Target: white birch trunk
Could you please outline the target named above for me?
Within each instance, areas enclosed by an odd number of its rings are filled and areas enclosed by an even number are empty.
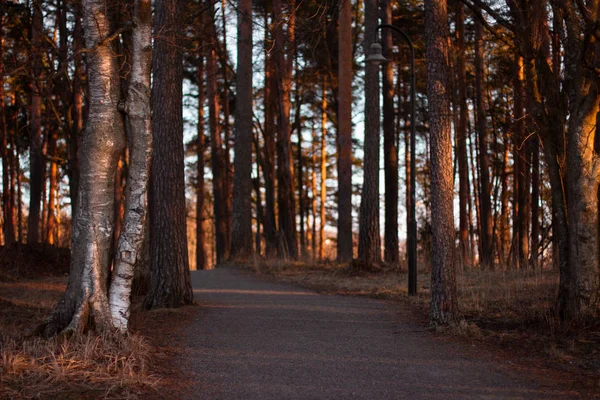
[[[130,137],[128,139],[130,163],[128,170],[123,226],[118,242],[109,294],[110,311],[114,327],[123,332],[127,331],[131,305],[131,289],[133,281],[136,259],[140,256],[146,225],[148,202],[148,189],[152,144],[150,93],[150,83],[152,44],[152,12],[150,0],[135,0],[134,11],[133,51],[131,77],[124,109],[128,116]]]

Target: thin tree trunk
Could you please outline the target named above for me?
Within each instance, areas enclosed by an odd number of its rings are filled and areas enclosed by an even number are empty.
[[[236,114],[235,125],[235,159],[232,238],[231,248],[233,257],[247,260],[253,253],[252,241],[252,215],[251,211],[252,195],[252,130],[253,126],[252,99],[252,0],[238,0],[238,37]]]
[[[206,235],[204,227],[205,211],[204,213],[205,203],[205,181],[204,170],[206,146],[205,141],[204,106],[205,105],[204,84],[205,75],[204,72],[204,57],[200,53],[198,64],[198,123],[197,132],[198,136],[197,149],[197,180],[196,193],[197,197],[196,206],[196,270],[204,270],[208,268],[208,258],[206,246]]]
[[[30,192],[28,226],[28,244],[36,244],[39,240],[40,218],[40,203],[42,199],[42,191],[44,184],[43,176],[44,165],[42,151],[43,138],[42,129],[42,101],[41,94],[43,90],[42,69],[43,58],[41,53],[43,29],[43,16],[40,0],[34,0],[33,5],[32,44],[32,52],[39,52],[34,55],[33,78],[31,97],[31,113],[30,118],[31,122],[30,139]]]
[[[129,125],[129,161],[127,169],[127,185],[125,195],[125,209],[122,228],[119,237],[109,293],[109,303],[114,327],[123,332],[127,330],[131,306],[131,290],[134,278],[134,269],[137,260],[141,257],[145,235],[148,204],[148,193],[152,146],[152,130],[150,89],[150,78],[152,62],[152,9],[150,0],[135,0],[133,17],[135,28],[132,38],[131,72],[125,108]]]
[[[273,19],[276,24],[275,31],[275,44],[273,49],[275,65],[278,98],[279,102],[279,113],[278,162],[278,180],[279,228],[283,242],[282,249],[285,254],[279,254],[284,258],[289,257],[293,259],[297,258],[298,252],[295,217],[295,206],[293,184],[293,164],[291,153],[290,101],[291,79],[291,58],[294,54],[288,54],[287,61],[285,55],[285,47],[286,38],[284,38],[282,10],[281,0],[273,0]],[[294,22],[293,17],[295,13],[294,7],[290,5],[290,16],[288,24],[287,48],[294,50]]]
[[[226,0],[221,0],[222,34],[222,50],[219,52],[223,82],[222,97],[223,95],[222,108],[223,115],[224,153],[223,151],[224,175],[223,193],[224,199],[224,216],[226,228],[225,259],[230,257],[232,238],[232,192],[233,180],[230,156],[231,151],[230,124],[229,84],[227,61],[228,61],[227,38],[227,27],[225,11],[226,7]]]
[[[453,185],[452,142],[450,114],[450,97],[447,91],[450,77],[449,56],[449,39],[447,9],[447,0],[425,0],[425,24],[427,71],[427,91],[429,102],[431,149],[431,179],[432,251],[431,296],[431,304],[430,319],[433,324],[446,324],[456,320],[458,311],[456,293],[454,248]]]
[[[320,226],[319,239],[320,237],[319,246],[319,258],[322,262],[325,257],[325,240],[326,212],[326,202],[327,188],[326,184],[327,176],[327,151],[326,147],[327,125],[327,90],[326,77],[323,76],[321,111],[321,161],[320,165],[321,167],[320,206]]]
[[[398,177],[398,152],[394,120],[395,115],[394,96],[394,63],[385,63],[383,67],[383,121],[384,151],[385,189],[384,256],[384,262],[396,268],[399,262],[398,217],[398,194],[399,188]],[[393,53],[392,31],[388,29],[383,32],[383,49],[385,57],[392,59]],[[383,23],[392,24],[392,5],[390,0],[385,0],[382,5]]]
[[[5,94],[4,91],[4,8],[0,12],[0,134],[1,146],[0,153],[2,157],[2,192],[3,228],[2,232],[4,237],[4,244],[8,245],[15,242],[15,230],[13,224],[13,207],[11,203],[10,188],[10,163],[8,143],[8,131],[6,121]],[[10,152],[15,151],[11,147]]]
[[[78,151],[83,130],[83,75],[82,56],[80,52],[83,46],[83,32],[81,20],[82,11],[80,2],[74,2],[74,12],[75,24],[73,34],[73,49],[74,53],[73,60],[74,67],[73,80],[73,97],[72,120],[72,128],[70,133],[69,148],[69,178],[71,203],[73,215],[75,213],[77,197],[77,192],[79,184],[79,174]]]
[[[338,214],[337,237],[337,261],[342,263],[351,261],[353,257],[352,212],[352,90],[353,73],[352,10],[351,1],[342,1],[340,4],[338,41],[339,45],[338,62],[338,159]]]
[[[58,135],[55,130],[49,134],[48,150],[50,161],[50,163],[48,197],[48,205],[45,243],[52,245],[56,245],[56,217],[55,212],[57,199],[56,195],[57,189],[57,179],[58,167],[56,162],[57,154],[57,143]]]
[[[483,28],[478,19],[475,19],[475,66],[476,86],[475,90],[477,119],[477,127],[479,142],[479,169],[480,191],[479,197],[481,225],[480,226],[480,233],[481,249],[480,260],[482,268],[489,268],[493,269],[493,256],[492,252],[493,244],[493,232],[491,210],[491,192],[489,172],[488,140],[484,98],[484,69]]]
[[[268,50],[271,46],[271,42],[268,37],[269,28],[268,19],[265,15],[265,73],[264,96],[264,111],[265,115],[264,132],[264,160],[265,168],[263,172],[265,184],[265,210],[264,231],[266,242],[266,257],[273,258],[277,253],[277,246],[276,239],[277,225],[275,213],[275,183],[276,179],[275,168],[275,130],[274,121],[275,115],[274,106],[274,97],[275,93],[274,86],[275,82],[273,74],[273,58],[268,54]]]
[[[210,4],[209,12],[206,16],[209,38],[209,45],[206,50],[207,74],[207,93],[209,109],[209,126],[211,138],[211,158],[213,181],[213,200],[215,227],[216,245],[216,261],[217,265],[228,259],[227,247],[229,247],[228,238],[226,192],[225,186],[227,183],[225,165],[225,157],[224,153],[221,127],[219,120],[220,109],[218,95],[217,79],[216,56],[215,49],[217,40],[215,22],[212,15],[212,10],[214,10],[214,0],[211,0]]]
[[[312,225],[312,258],[314,263],[317,259],[317,223],[316,225],[317,217],[317,156],[316,158],[317,150],[317,137],[316,130],[313,125],[312,134],[312,166],[311,185],[312,207],[313,224]]]
[[[459,113],[456,133],[457,137],[457,145],[456,154],[458,167],[459,185],[459,238],[460,260],[463,265],[472,263],[472,250],[469,240],[469,219],[468,200],[470,187],[469,176],[467,161],[467,146],[466,148],[468,113],[466,87],[466,70],[465,55],[466,51],[465,46],[464,7],[461,2],[456,2],[457,6],[456,15],[456,21],[457,43],[456,47],[458,103]]]

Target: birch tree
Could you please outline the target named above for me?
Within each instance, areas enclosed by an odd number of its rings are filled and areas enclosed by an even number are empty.
[[[128,116],[129,130],[129,162],[125,200],[125,212],[118,242],[109,295],[110,309],[114,326],[122,331],[126,331],[130,314],[131,290],[136,262],[141,253],[146,224],[148,201],[148,187],[152,146],[152,136],[150,90],[150,82],[152,55],[152,12],[150,0],[134,0],[134,23],[131,76],[124,110]]]

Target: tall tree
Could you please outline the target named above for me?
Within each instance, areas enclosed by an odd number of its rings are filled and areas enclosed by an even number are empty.
[[[449,86],[450,70],[449,59],[450,55],[447,4],[447,0],[425,0],[425,24],[427,71],[427,94],[428,98],[431,142],[430,146],[431,162],[430,172],[431,188],[432,256],[431,291],[431,307],[430,314],[431,322],[435,324],[446,324],[457,319],[457,305],[455,275],[454,241],[453,188],[452,143]]]
[[[394,63],[384,63],[383,70],[383,116],[384,156],[385,184],[385,215],[384,238],[384,261],[393,266],[397,266],[399,262],[398,215],[398,193],[399,189],[398,156],[398,150],[395,126],[394,81]],[[392,31],[387,28],[383,33],[383,51],[385,56],[391,59],[393,50]],[[392,25],[392,5],[390,0],[384,0],[382,4],[383,23]]]
[[[325,257],[325,244],[326,208],[326,203],[327,187],[326,183],[327,177],[327,150],[326,146],[327,126],[327,81],[325,76],[323,76],[321,110],[321,180],[320,193],[320,217],[319,250],[319,259],[322,261]]]
[[[352,225],[352,92],[353,71],[352,18],[352,5],[350,0],[340,1],[340,9],[338,22],[339,26],[338,81],[338,134],[337,138],[338,156],[338,213],[337,236],[337,256],[339,262],[349,262],[353,258]]]
[[[377,64],[370,63],[365,66],[365,128],[364,151],[364,176],[360,208],[358,261],[361,268],[368,268],[380,264],[381,260],[379,221],[379,150],[380,146],[379,117],[380,113],[379,96],[379,73]],[[373,42],[378,19],[378,0],[365,0],[365,31],[364,50],[365,54],[370,54],[370,47]]]
[[[43,138],[42,127],[42,104],[43,82],[42,78],[43,60],[42,51],[43,20],[42,1],[36,0],[33,3],[32,39],[32,49],[34,61],[33,66],[33,78],[31,94],[31,101],[30,122],[31,126],[30,135],[30,192],[28,226],[28,243],[33,244],[37,243],[39,239],[40,219],[40,203],[42,199],[43,177],[44,167],[42,149]]]
[[[208,10],[205,14],[209,44],[206,49],[207,95],[208,99],[211,161],[213,180],[213,201],[216,241],[216,261],[218,265],[228,258],[228,250],[229,246],[227,216],[227,184],[225,154],[223,147],[223,141],[221,127],[219,122],[220,106],[218,95],[216,54],[217,38],[214,16],[214,0],[210,0]]]
[[[236,95],[236,116],[234,129],[235,143],[235,163],[233,196],[232,241],[231,245],[232,257],[245,259],[252,254],[252,217],[251,213],[252,191],[252,180],[251,176],[252,164],[252,129],[253,125],[252,100],[252,0],[238,0],[238,43]]]
[[[491,210],[491,192],[489,172],[489,165],[487,129],[487,122],[485,110],[484,95],[484,70],[483,29],[481,22],[477,19],[475,21],[475,75],[476,79],[475,92],[475,106],[477,118],[477,126],[479,149],[479,169],[480,191],[479,195],[480,215],[480,240],[481,244],[480,261],[483,268],[493,268],[493,263],[492,247],[493,245],[492,236],[493,232]]]
[[[287,38],[284,34],[282,4],[281,0],[273,0],[273,20],[276,25],[274,31],[274,49],[273,47],[275,70],[275,76],[279,109],[279,134],[277,143],[278,155],[278,202],[279,228],[283,242],[284,257],[290,256],[294,260],[298,255],[295,215],[295,205],[293,185],[294,180],[293,173],[293,162],[291,154],[290,98],[292,65],[295,37],[295,4],[293,0],[288,3],[288,11]],[[286,42],[288,51],[286,58]]]
[[[129,127],[128,132],[129,162],[127,170],[127,185],[125,195],[125,207],[122,227],[117,244],[111,284],[109,291],[109,302],[113,325],[121,331],[127,331],[131,307],[131,291],[136,263],[142,256],[142,249],[145,236],[148,201],[148,187],[150,176],[151,157],[152,149],[151,89],[152,43],[152,13],[151,0],[135,0],[134,4],[133,17],[135,29],[132,36],[131,74],[129,80],[127,96],[124,109]]]
[[[460,1],[456,1],[457,7],[455,17],[455,23],[457,36],[455,49],[456,57],[456,80],[459,112],[456,130],[457,139],[456,140],[457,145],[456,154],[458,167],[459,185],[459,238],[460,260],[463,265],[472,261],[472,251],[469,240],[468,199],[470,187],[467,160],[467,149],[466,145],[467,133],[468,113],[466,87],[467,87],[466,76],[466,65],[465,58],[466,48],[465,44],[464,7]]]
[[[145,300],[145,308],[175,307],[186,304],[192,304],[194,300],[190,279],[187,246],[184,162],[182,102],[183,56],[178,33],[184,4],[176,0],[159,0],[155,2],[154,34],[158,35],[155,45],[152,62],[153,76],[152,94],[153,108],[152,128],[153,138],[153,153],[151,169],[150,200],[150,227],[151,281],[150,290]]]
[[[198,136],[197,147],[197,170],[196,193],[197,197],[196,202],[196,269],[203,270],[208,268],[208,258],[206,246],[206,235],[204,227],[204,220],[205,214],[204,210],[205,204],[205,182],[204,171],[206,144],[205,143],[205,131],[204,116],[205,96],[204,91],[205,87],[204,82],[205,77],[204,68],[204,58],[203,54],[199,54],[198,69],[198,123],[197,132]]]
[[[113,328],[107,293],[107,284],[113,244],[114,178],[117,163],[125,145],[123,119],[118,109],[120,98],[119,69],[118,60],[114,56],[116,49],[115,40],[103,40],[113,33],[114,25],[111,19],[111,7],[107,7],[106,0],[83,0],[86,48],[95,49],[88,54],[89,115],[80,151],[80,184],[71,245],[71,265],[68,286],[52,314],[40,328],[40,332],[48,337],[62,331],[81,332],[90,325],[99,331]]]

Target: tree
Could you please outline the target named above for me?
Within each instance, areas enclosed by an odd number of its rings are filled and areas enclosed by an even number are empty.
[[[252,0],[238,0],[238,39],[236,115],[234,130],[235,142],[233,205],[232,228],[232,241],[231,246],[233,258],[245,259],[252,254],[252,217],[251,213],[252,191],[252,180],[251,176],[252,164],[252,129],[253,125],[252,100]]]
[[[337,252],[338,262],[349,262],[353,256],[352,228],[352,106],[353,55],[352,36],[352,6],[350,0],[341,1],[339,16],[339,51],[338,56],[339,60],[338,67],[338,134],[337,139],[338,143],[338,213],[337,236]]]
[[[384,238],[384,261],[393,266],[398,266],[399,260],[398,217],[398,194],[399,188],[398,181],[399,177],[398,166],[398,149],[395,128],[394,83],[394,63],[385,63],[383,67],[383,116],[384,156],[385,184],[385,215]],[[386,29],[383,34],[383,47],[384,54],[388,59],[392,58],[393,46],[391,29]],[[390,0],[385,0],[383,4],[383,23],[392,25],[392,6]]]
[[[33,67],[33,73],[34,79],[31,90],[31,118],[30,145],[30,192],[28,226],[28,244],[36,244],[39,239],[40,217],[40,203],[42,198],[43,176],[44,165],[43,161],[42,148],[43,137],[42,134],[42,95],[43,89],[42,70],[43,64],[41,52],[33,56],[35,59]],[[32,3],[34,9],[32,27],[32,52],[39,52],[42,46],[43,22],[42,4],[40,0],[37,0]]]
[[[379,265],[381,260],[379,221],[379,152],[380,144],[379,121],[379,73],[377,64],[367,64],[365,68],[365,131],[364,154],[364,177],[360,207],[358,260],[360,268],[369,268]],[[365,0],[365,31],[364,50],[365,54],[369,54],[371,45],[374,38],[377,21],[378,9],[376,0]]]
[[[132,36],[132,63],[126,103],[124,108],[129,126],[129,163],[127,171],[127,183],[125,197],[125,209],[122,226],[117,245],[109,295],[110,310],[114,326],[123,332],[127,330],[130,312],[131,296],[135,265],[142,255],[142,249],[145,236],[148,201],[148,192],[152,147],[152,130],[150,89],[152,60],[152,9],[150,0],[134,0],[134,32]]]
[[[431,190],[432,250],[431,297],[430,319],[433,324],[446,324],[454,321],[457,317],[456,285],[455,280],[453,194],[452,140],[450,114],[450,97],[448,92],[450,67],[449,60],[450,55],[447,10],[447,0],[425,0],[425,26],[427,69],[427,91],[429,110],[431,169],[430,167]]]
[[[157,36],[152,62],[152,66],[154,73],[152,90],[153,112],[152,126],[153,138],[153,153],[151,171],[150,198],[150,227],[151,281],[150,290],[144,304],[146,308],[174,307],[195,303],[190,280],[187,246],[184,166],[182,102],[183,59],[178,34],[178,26],[182,17],[183,2],[175,0],[157,0],[155,8],[154,31]]]
[[[204,70],[204,57],[202,53],[199,55],[197,76],[198,80],[198,127],[197,132],[198,136],[197,145],[197,171],[196,192],[197,196],[196,205],[196,269],[203,270],[208,268],[208,257],[206,248],[204,223],[205,213],[204,209],[205,205],[205,183],[204,170],[206,145],[205,140],[204,107],[205,103],[204,84],[205,75]]]
[[[456,142],[456,156],[458,165],[459,185],[459,239],[460,259],[462,264],[468,263],[472,263],[472,251],[469,240],[469,215],[468,211],[469,183],[468,165],[466,144],[467,134],[468,113],[466,87],[465,38],[464,15],[464,6],[458,0],[455,21],[457,36],[455,51],[456,55],[457,92],[458,97],[457,101],[459,110],[458,121],[456,132],[457,137]]]
[[[118,109],[120,98],[119,71],[114,40],[104,41],[112,35],[113,22],[105,0],[83,0],[83,12],[86,48],[95,49],[88,54],[89,115],[80,151],[80,186],[78,192],[78,206],[74,217],[71,254],[71,266],[68,286],[52,314],[38,330],[44,335],[51,336],[63,331],[81,332],[90,325],[100,331],[113,327],[107,293],[107,279],[111,262],[113,235],[114,176],[118,159],[125,147],[123,120]]]
[[[220,106],[218,93],[216,56],[217,36],[214,17],[214,0],[210,0],[208,11],[205,15],[209,44],[206,48],[207,89],[211,154],[211,162],[213,178],[213,202],[216,238],[216,263],[220,264],[229,257],[228,251],[229,245],[227,215],[227,183],[226,156],[223,147],[223,141],[221,127],[219,120]]]
[[[492,238],[493,232],[491,212],[491,193],[489,173],[489,165],[487,129],[487,123],[485,111],[484,96],[484,88],[483,43],[483,29],[480,22],[476,19],[475,26],[475,74],[476,78],[475,99],[475,104],[477,119],[477,127],[479,146],[479,169],[480,191],[479,195],[480,215],[480,240],[481,244],[480,259],[483,268],[493,268],[493,260],[492,249],[493,243]]]
[[[287,37],[285,37],[283,27],[283,17],[281,0],[273,0],[273,19],[276,24],[274,31],[274,49],[273,47],[275,70],[275,77],[279,110],[279,134],[277,143],[278,157],[278,194],[279,230],[284,243],[281,247],[284,251],[283,257],[290,257],[295,260],[298,255],[298,249],[295,216],[295,206],[293,184],[294,180],[293,171],[293,162],[291,154],[290,96],[295,26],[294,21],[295,11],[294,0],[289,3],[289,13]],[[290,51],[286,56],[286,41]]]

